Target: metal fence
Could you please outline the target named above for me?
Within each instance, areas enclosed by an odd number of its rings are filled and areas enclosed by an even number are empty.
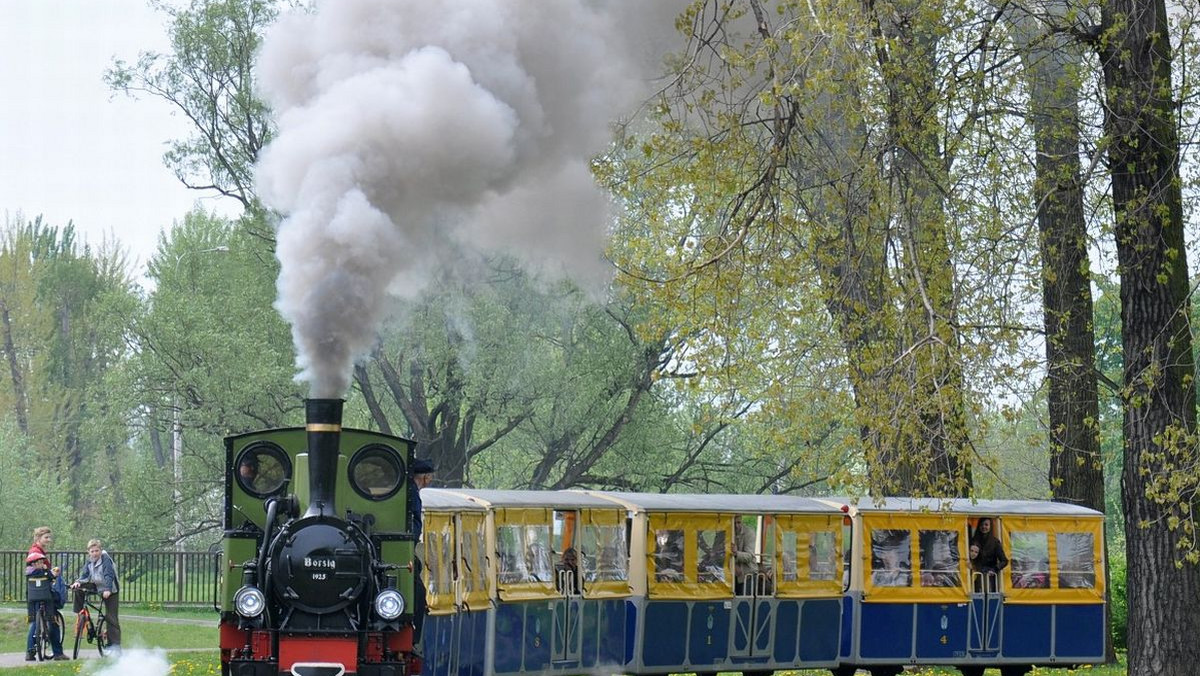
[[[216,591],[216,576],[219,554],[207,552],[109,552],[117,568],[121,601],[127,603],[210,606],[214,603]],[[2,550],[0,554],[0,597],[6,602],[25,600],[25,550]],[[78,578],[86,561],[86,551],[54,551],[49,553],[52,563],[60,568],[68,583]]]

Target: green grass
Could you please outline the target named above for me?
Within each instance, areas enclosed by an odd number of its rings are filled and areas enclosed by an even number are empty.
[[[126,609],[121,608],[122,646],[127,647],[157,646],[170,649],[193,648],[211,648],[218,645],[218,631],[215,623],[211,626],[167,624],[139,620],[126,616]],[[0,652],[21,652],[25,650],[27,625],[24,614],[2,614],[0,618]],[[73,647],[74,635],[74,617],[67,612],[64,616],[67,626],[63,649],[70,654]],[[95,651],[94,646],[88,646],[88,650]],[[79,650],[84,651],[84,644]]]

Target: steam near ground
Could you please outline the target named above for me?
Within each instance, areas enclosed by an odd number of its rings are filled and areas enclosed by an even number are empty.
[[[590,175],[588,159],[607,146],[613,121],[632,111],[650,89],[635,59],[644,59],[645,45],[630,45],[630,39],[645,39],[647,18],[630,9],[639,3],[525,0],[474,0],[454,3],[339,0],[321,3],[313,13],[283,17],[268,34],[257,64],[258,80],[280,123],[278,135],[262,154],[257,169],[258,188],[268,204],[287,216],[278,229],[277,254],[281,262],[277,308],[292,325],[302,379],[309,381],[311,397],[341,397],[348,387],[353,362],[371,349],[392,296],[416,297],[436,269],[471,264],[480,253],[502,252],[518,257],[532,270],[551,277],[568,274],[586,287],[602,288],[611,274],[602,256],[613,207]],[[668,26],[669,13],[655,9],[656,19]]]
[[[124,651],[115,661],[103,663],[98,670],[93,671],[86,667],[80,672],[94,676],[167,676],[170,672],[170,666],[164,650],[156,648],[146,649],[135,648]]]

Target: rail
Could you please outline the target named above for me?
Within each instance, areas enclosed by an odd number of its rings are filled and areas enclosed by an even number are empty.
[[[110,552],[118,571],[119,593],[123,603],[212,606],[215,598],[217,564],[220,553],[167,551],[163,552]],[[24,563],[27,552],[23,550],[0,550],[0,597],[6,602],[23,601],[25,597]],[[49,555],[53,565],[60,567],[68,582],[77,579],[86,563],[86,551],[52,551]]]

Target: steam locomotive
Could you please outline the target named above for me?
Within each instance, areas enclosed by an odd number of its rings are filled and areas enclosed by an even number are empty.
[[[416,525],[409,501],[411,486],[408,475],[415,445],[411,440],[362,430],[342,429],[342,400],[314,399],[306,400],[306,427],[259,431],[227,437],[223,551],[218,593],[222,676],[344,676],[406,676],[420,672],[420,661],[413,651],[414,629],[413,560]]]

